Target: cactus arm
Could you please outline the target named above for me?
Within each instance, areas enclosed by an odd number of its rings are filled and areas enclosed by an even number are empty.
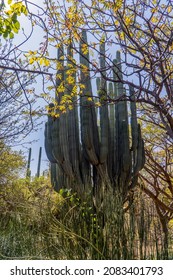
[[[118,103],[115,106],[115,139],[116,137],[115,143],[116,147],[115,152],[116,152],[115,156],[116,166],[115,177],[115,181],[118,182],[118,185],[121,189],[123,185],[124,187],[124,194],[125,192],[126,194],[128,182],[129,183],[132,166],[131,161],[131,156],[129,140],[129,128],[128,119],[127,102],[125,101],[120,101],[122,100],[116,102]],[[114,69],[113,76],[115,80],[119,80],[116,82],[114,82],[114,91],[115,97],[119,98],[124,95],[125,95],[125,90],[123,89],[123,85],[121,81],[122,77],[121,60],[119,51],[118,53],[117,51],[116,60],[114,60]]]
[[[48,115],[48,120],[46,124],[45,125],[45,132],[44,130],[45,138],[45,150],[48,158],[51,163],[56,163],[57,161],[53,153],[53,142],[54,138],[52,136],[52,131],[53,119],[51,115],[51,111],[54,110],[54,104],[50,103],[52,104],[49,104]]]
[[[97,165],[99,164],[99,141],[97,123],[94,105],[94,102],[88,100],[88,96],[92,98],[92,90],[91,83],[89,75],[89,54],[82,54],[82,44],[86,44],[87,46],[87,39],[86,32],[82,30],[82,40],[80,44],[80,64],[85,66],[88,70],[88,73],[84,73],[82,69],[81,70],[81,80],[85,82],[85,87],[82,94],[80,98],[80,110],[81,132],[81,137],[82,143],[84,147],[84,151],[88,159],[92,164]]]
[[[110,103],[109,106],[109,128],[110,126],[109,137],[108,154],[108,170],[109,176],[111,180],[112,184],[113,182],[113,171],[115,167],[115,145],[114,147],[115,139],[115,105],[114,103]],[[112,99],[114,99],[113,84],[111,83],[109,83],[109,97]]]
[[[68,133],[69,153],[69,157],[74,175],[77,182],[76,184],[78,184],[81,186],[82,182],[80,170],[81,147],[81,145],[79,141],[79,126],[78,115],[77,100],[77,96],[72,96],[71,99],[73,107],[73,109],[72,110],[68,110],[67,116],[68,126]],[[67,50],[67,66],[66,70],[68,70],[72,69],[70,68],[75,66],[71,64],[73,60],[72,50],[72,46],[70,45]],[[73,89],[74,84],[70,84],[66,83],[65,82],[66,94],[70,96],[71,93]],[[70,75],[73,77],[74,83],[76,83],[76,75],[73,71]],[[66,73],[66,77],[68,76]]]
[[[106,77],[106,72],[105,49],[105,43],[102,43],[100,46],[100,62],[101,74],[100,85],[100,89],[98,89],[99,94],[100,98],[101,106],[99,109],[100,109],[100,163],[103,163],[107,161],[108,152],[109,126],[108,112],[107,95],[107,88],[106,81],[104,77],[105,75]]]
[[[58,162],[62,167],[64,171],[69,177],[73,178],[73,173],[71,164],[69,156],[69,152],[68,131],[68,114],[62,114],[57,108],[56,112],[60,114],[60,117],[54,122],[54,126],[52,127],[53,143],[53,152]],[[67,90],[60,92],[58,91],[58,87],[63,83],[65,87],[67,86],[65,83],[66,74],[66,70],[67,70],[64,65],[64,49],[62,45],[58,50],[58,61],[62,61],[61,66],[61,67],[57,72],[57,77],[56,82],[57,90],[56,97],[57,105],[60,105],[62,98],[63,95],[67,93]]]
[[[55,99],[57,103],[57,105],[59,105],[63,94],[65,92],[60,92],[59,89],[59,85],[60,87],[61,83],[64,83],[64,49],[62,45],[58,48],[57,53],[58,69],[56,75],[56,88]]]

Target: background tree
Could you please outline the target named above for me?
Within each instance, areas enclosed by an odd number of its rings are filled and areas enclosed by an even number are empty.
[[[0,119],[0,139],[5,141],[9,143],[17,138],[18,142],[21,134],[26,135],[32,130],[33,126],[33,116],[32,108],[34,101],[33,97],[30,94],[34,92],[34,88],[30,85],[35,82],[34,76],[27,73],[12,71],[14,70],[0,68],[0,108],[1,112]],[[5,64],[7,68],[13,59],[13,63],[17,62],[15,58],[18,54],[13,49],[12,42],[7,41],[5,42],[3,41],[5,45],[1,45],[0,50],[1,56],[3,56],[3,60],[1,63]]]
[[[25,161],[24,157],[21,152],[16,152],[11,150],[11,148],[4,144],[4,143],[1,139],[0,141],[0,186],[1,190],[6,186],[11,185],[12,181],[15,180],[20,177],[23,173],[22,169],[25,167]]]
[[[168,258],[168,253],[169,223],[173,218],[173,165],[172,156],[173,154],[172,143],[169,138],[165,133],[163,129],[158,127],[159,126],[150,122],[148,116],[144,116],[145,122],[143,122],[143,135],[145,143],[146,163],[143,170],[140,175],[142,181],[141,185],[144,192],[154,201],[156,208],[162,227],[164,234],[164,239],[165,257]]]
[[[41,92],[36,92],[35,88],[37,79],[39,75],[42,75],[43,84],[46,83],[45,77],[51,77],[51,74],[40,70],[37,66],[37,69],[33,67],[31,68],[25,55],[29,41],[33,34],[33,27],[27,12],[26,5],[20,1],[2,1],[0,9],[0,84],[0,108],[1,112],[0,119],[0,140],[10,143],[15,140],[19,141],[23,137],[27,136],[32,130],[37,128],[36,115],[43,111],[36,102]],[[26,32],[24,28],[20,23],[22,14],[24,22],[27,20],[28,26],[30,25],[29,32]],[[14,34],[15,37],[13,41]],[[40,87],[41,89],[41,82]]]

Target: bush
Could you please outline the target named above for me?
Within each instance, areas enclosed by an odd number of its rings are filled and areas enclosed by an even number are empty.
[[[86,198],[84,202],[74,193],[72,193],[70,189],[62,190],[58,193],[53,190],[48,177],[32,178],[14,180],[11,184],[1,187],[0,194],[0,258],[3,259],[160,259],[164,258],[163,235],[158,217],[154,205],[150,199],[139,190],[136,190],[133,196],[134,203],[124,209],[119,195],[112,195],[108,193],[105,199],[106,203],[100,212],[95,210],[91,197]],[[169,258],[172,258],[172,248],[170,247],[169,254]]]

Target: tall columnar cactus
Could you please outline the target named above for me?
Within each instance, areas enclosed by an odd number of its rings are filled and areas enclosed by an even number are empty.
[[[83,49],[83,45],[87,46],[87,39],[86,32],[83,30],[81,38],[80,49],[81,81],[85,86],[80,97],[80,110],[78,110],[76,97],[73,98],[73,110],[67,110],[66,114],[60,114],[60,118],[55,118],[51,116],[51,112],[58,113],[56,108],[50,103],[48,120],[45,129],[45,146],[47,155],[52,167],[52,181],[56,189],[65,188],[71,188],[80,193],[86,192],[87,190],[92,191],[96,200],[102,200],[106,188],[110,188],[121,191],[123,199],[125,199],[129,190],[136,185],[139,171],[143,168],[145,159],[144,148],[144,144],[142,139],[140,126],[137,122],[134,88],[130,88],[130,96],[131,100],[130,104],[131,120],[129,124],[128,109],[128,102],[122,99],[126,94],[121,81],[123,76],[121,65],[120,51],[116,53],[116,58],[113,62],[113,71],[112,75],[115,82],[108,84],[106,80],[106,70],[107,66],[105,58],[105,43],[100,44],[100,77],[97,78],[97,91],[94,95],[98,95],[101,104],[98,116],[95,108],[89,69],[89,52],[82,53]],[[69,95],[72,91],[72,87],[67,80],[67,73],[72,63],[67,59],[67,65],[62,64],[62,69],[57,72],[57,88],[63,81],[65,90],[56,96],[56,100],[59,105],[64,95]],[[58,61],[64,54],[63,46],[58,52]],[[67,58],[72,55],[70,47],[67,52]],[[111,100],[110,104],[107,100]]]
[[[26,178],[30,178],[31,176],[30,163],[31,165],[31,154],[32,150],[33,149],[29,148],[28,159],[27,164],[26,177]]]
[[[42,151],[42,147],[40,147],[39,152],[38,162],[37,171],[36,177],[40,177],[40,173],[41,163]]]

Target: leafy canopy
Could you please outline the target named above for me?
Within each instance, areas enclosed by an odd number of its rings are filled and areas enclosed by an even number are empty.
[[[66,81],[73,87],[73,95],[77,95],[81,93],[83,84],[80,81],[80,77],[76,69],[80,69],[87,74],[90,70],[92,78],[105,74],[98,63],[100,54],[99,47],[100,42],[105,42],[106,46],[106,52],[105,56],[107,70],[112,67],[115,56],[115,51],[120,48],[122,63],[123,75],[121,78],[125,87],[134,86],[136,96],[139,102],[145,102],[149,104],[161,114],[161,118],[168,133],[173,139],[173,120],[171,116],[172,93],[173,67],[173,38],[172,34],[173,22],[173,5],[172,1],[159,1],[151,0],[147,1],[131,0],[124,1],[120,0],[114,1],[110,0],[106,1],[102,0],[78,1],[71,0],[61,1],[45,1],[46,7],[44,11],[40,8],[41,17],[37,16],[33,22],[43,29],[45,33],[45,41],[42,42],[39,50],[32,50],[28,55],[28,60],[31,65],[33,64],[59,71],[58,78],[62,82],[56,93],[60,95],[64,88],[63,80],[61,73],[64,66],[62,62],[68,63],[69,69]],[[79,63],[79,59],[78,55],[81,51],[84,56],[90,54],[89,61],[90,65],[90,69]],[[61,58],[57,62],[56,51],[54,57],[50,55],[49,50],[60,48],[64,47],[65,51]],[[81,33],[84,28],[87,32],[88,36],[88,45],[84,41],[80,51],[79,44],[81,40]],[[73,58],[68,59],[67,49],[70,44],[73,46]],[[111,76],[105,78],[110,81],[116,80]],[[75,82],[73,76],[76,71],[77,79]],[[50,87],[47,91],[47,97],[50,92]],[[64,106],[59,110],[64,112]],[[117,77],[117,82],[121,77]],[[43,16],[46,19],[42,21]],[[126,96],[129,97],[128,91]],[[66,62],[70,59],[70,63]]]
[[[1,140],[0,143],[0,187],[4,186],[5,185],[11,184],[12,181],[16,179],[20,176],[23,175],[23,169],[25,166],[25,161],[23,155],[19,152],[14,151]]]
[[[5,1],[5,4],[1,4],[0,11],[0,36],[1,34],[4,38],[8,38],[12,39],[13,38],[15,33],[19,33],[18,32],[20,28],[20,23],[18,19],[18,17],[22,15],[22,14],[27,15],[27,10],[25,5],[20,1],[16,1],[8,0],[9,1]]]

